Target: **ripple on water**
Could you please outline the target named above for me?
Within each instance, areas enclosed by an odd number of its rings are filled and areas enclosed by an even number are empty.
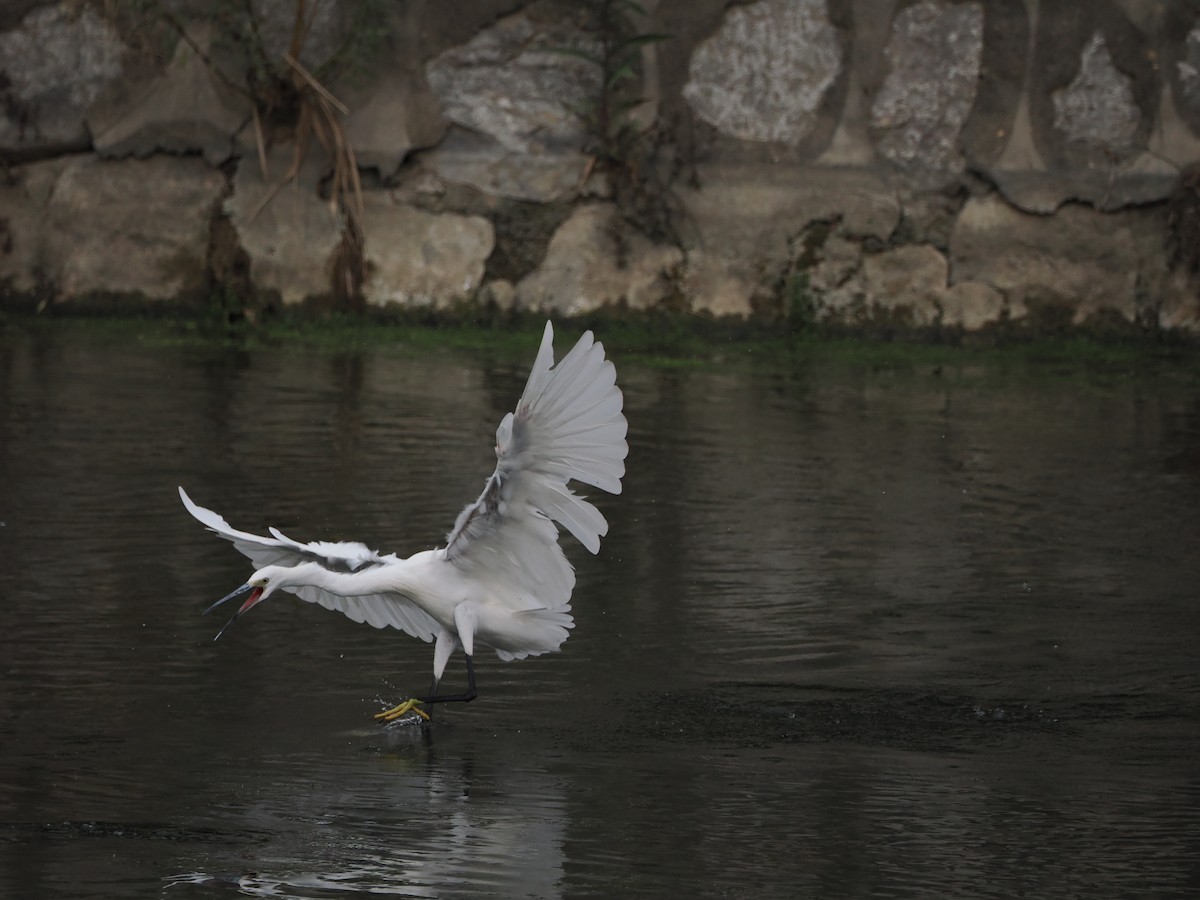
[[[481,656],[479,702],[438,713],[433,729],[374,729],[370,713],[427,685],[432,648],[286,599],[266,604],[219,642],[200,609],[235,586],[249,565],[180,510],[175,485],[249,531],[274,525],[297,538],[354,538],[404,554],[436,544],[494,464],[490,435],[520,389],[521,372],[460,353],[316,353],[292,349],[153,351],[127,341],[110,348],[51,332],[29,338],[0,336],[0,558],[5,571],[5,627],[0,632],[0,892],[6,896],[209,896],[217,889],[267,896],[327,897],[374,892],[413,896],[1058,896],[1181,895],[1196,884],[1200,673],[1195,664],[1200,484],[1194,476],[1200,405],[1191,381],[1022,377],[816,364],[800,353],[789,377],[657,371],[619,360],[632,431],[625,493],[597,499],[612,528],[597,559],[575,549],[577,628],[561,654],[508,665]]]

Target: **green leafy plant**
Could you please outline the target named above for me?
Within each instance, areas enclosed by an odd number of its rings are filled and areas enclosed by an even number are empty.
[[[795,332],[807,332],[814,329],[816,318],[816,301],[813,295],[808,272],[793,272],[785,277],[782,288],[783,309],[785,320],[791,330]]]
[[[637,32],[634,16],[646,16],[643,6],[631,0],[590,0],[584,4],[587,16],[585,27],[597,39],[594,48],[570,47],[553,48],[555,52],[581,59],[598,69],[598,89],[593,96],[574,110],[583,122],[589,134],[589,146],[584,148],[600,161],[620,166],[628,163],[633,148],[644,132],[632,114],[646,100],[634,88],[637,83],[642,47],[669,39],[667,34]]]
[[[584,28],[595,40],[590,46],[551,48],[556,52],[583,60],[596,69],[596,91],[573,110],[588,132],[584,150],[591,158],[583,180],[597,167],[612,179],[615,198],[624,216],[650,235],[678,241],[672,229],[666,189],[659,185],[651,164],[655,146],[655,126],[642,123],[635,112],[647,101],[639,89],[643,47],[670,39],[670,34],[639,31],[639,21],[648,17],[644,8],[633,0],[588,0],[584,4]]]

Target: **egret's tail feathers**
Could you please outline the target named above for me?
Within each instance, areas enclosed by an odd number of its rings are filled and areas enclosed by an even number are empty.
[[[512,614],[521,621],[522,638],[524,645],[520,650],[496,649],[498,655],[504,662],[557,651],[569,635],[570,630],[575,626],[568,606],[560,609],[535,608],[517,611]]]

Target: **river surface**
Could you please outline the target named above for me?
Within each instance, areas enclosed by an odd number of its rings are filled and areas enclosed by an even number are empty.
[[[616,357],[631,433],[625,493],[596,499],[612,526],[598,558],[573,545],[576,629],[559,654],[509,664],[479,653],[479,701],[437,709],[432,727],[375,725],[371,714],[428,686],[432,646],[278,595],[213,643],[223,618],[199,613],[249,574],[248,562],[184,513],[175,486],[249,532],[276,526],[298,540],[354,538],[404,554],[436,545],[491,470],[494,427],[520,394],[530,355],[391,347],[333,353],[293,347],[247,351],[41,331],[0,337],[0,897],[341,897],[371,893],[413,897],[1010,897],[1200,896],[1200,385],[1175,372],[1129,375],[1038,363],[879,367],[798,359],[768,371],[664,370]],[[447,669],[446,687],[462,684],[461,656]]]

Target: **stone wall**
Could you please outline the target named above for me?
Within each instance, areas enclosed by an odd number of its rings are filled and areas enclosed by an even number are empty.
[[[221,293],[252,305],[343,302],[440,308],[471,302],[576,315],[606,307],[683,310],[716,317],[785,316],[843,325],[977,329],[1081,325],[1200,332],[1200,178],[1188,168],[1200,160],[1200,0],[964,0],[661,0],[626,27],[640,39],[632,104],[614,108],[626,142],[605,144],[595,125],[604,78],[584,56],[602,47],[603,31],[582,2],[364,3],[358,0],[308,0],[313,22],[293,75],[298,90],[325,91],[339,110],[337,140],[351,151],[362,181],[362,204],[337,201],[330,149],[264,104],[224,22],[204,3],[173,3],[132,16],[115,4],[26,1],[0,13],[0,154],[7,163],[0,187],[0,281],[4,303],[87,303],[114,297],[169,303]],[[272,61],[289,49],[295,0],[255,0],[257,34]],[[358,71],[322,74],[347,46],[359,48]],[[354,278],[346,274],[346,253],[358,254]]]

